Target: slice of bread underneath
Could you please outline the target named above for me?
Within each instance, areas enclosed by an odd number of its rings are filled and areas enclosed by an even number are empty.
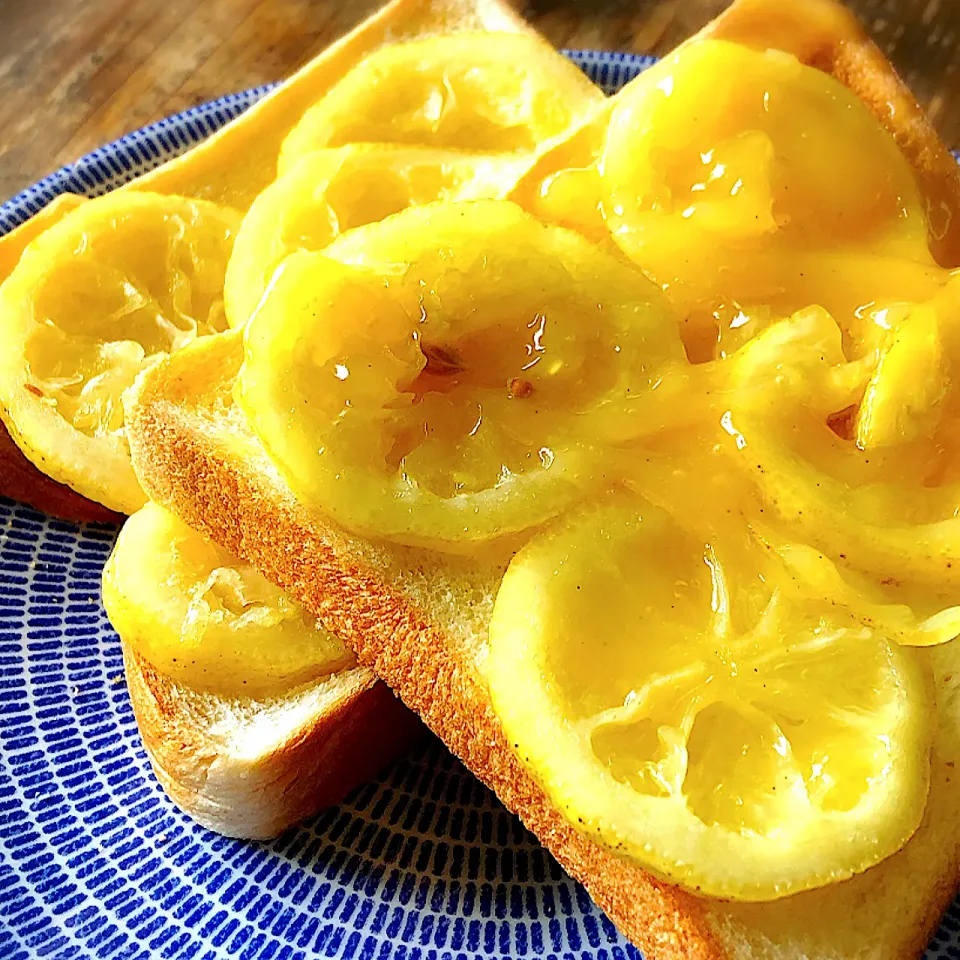
[[[206,828],[233,837],[267,839],[325,807],[339,802],[355,787],[368,780],[426,733],[418,720],[369,669],[358,665],[266,699],[231,699],[176,683],[123,643],[126,679],[139,731],[156,777],[173,802]]]
[[[354,647],[361,663],[370,666],[523,821],[650,960],[741,960],[902,960],[920,955],[956,888],[960,858],[960,707],[960,647],[955,643],[927,651],[936,677],[940,725],[934,749],[931,792],[924,822],[902,852],[850,881],[767,904],[734,904],[700,898],[666,884],[596,845],[571,827],[524,768],[505,739],[484,678],[488,621],[507,557],[477,561],[358,540],[296,501],[232,400],[232,386],[243,355],[238,334],[200,340],[144,375],[127,416],[135,465],[151,497],[259,569],[318,615],[322,623]],[[204,775],[188,759],[172,775],[181,783]]]

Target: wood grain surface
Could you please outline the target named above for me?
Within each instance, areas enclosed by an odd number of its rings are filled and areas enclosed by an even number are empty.
[[[63,164],[131,129],[225,93],[283,78],[381,4],[379,0],[0,0],[0,198],[8,196]],[[847,0],[927,108],[947,144],[960,149],[960,0]],[[518,8],[558,46],[599,48],[663,54],[727,6],[728,0],[514,0]]]

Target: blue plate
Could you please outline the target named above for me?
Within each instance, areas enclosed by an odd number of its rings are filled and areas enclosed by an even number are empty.
[[[437,743],[395,764],[381,779],[357,790],[347,802],[268,844],[229,840],[200,828],[169,803],[149,770],[125,687],[119,642],[100,603],[100,574],[117,532],[111,526],[66,524],[0,497],[0,959],[132,958],[286,960],[327,957],[373,960],[466,960],[476,958],[619,960],[641,957],[514,817]],[[0,207],[0,235],[25,220],[60,193],[102,194],[187,149],[245,110],[268,90],[262,87],[203,105],[134,132],[53,174]],[[573,51],[566,54],[611,93],[651,63],[649,59],[605,52]],[[960,958],[960,905],[953,905],[925,959]]]

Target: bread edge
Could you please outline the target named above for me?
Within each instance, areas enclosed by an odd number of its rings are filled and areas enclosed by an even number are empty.
[[[126,680],[140,735],[157,780],[173,803],[203,826],[218,833],[237,838],[269,839],[324,808],[340,803],[351,790],[369,780],[426,735],[421,723],[368,668],[356,667],[353,686],[325,712],[311,714],[265,752],[249,756],[229,748],[243,745],[225,741],[193,721],[184,708],[184,700],[196,692],[184,690],[122,641]]]

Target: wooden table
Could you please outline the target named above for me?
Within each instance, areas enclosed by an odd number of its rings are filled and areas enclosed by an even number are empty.
[[[284,77],[380,4],[380,0],[0,0],[0,197],[9,196],[59,166],[136,127],[221,94]],[[947,143],[960,149],[960,0],[847,0],[926,106]],[[728,0],[514,0],[524,12],[557,46],[601,48],[663,54],[726,6]]]

